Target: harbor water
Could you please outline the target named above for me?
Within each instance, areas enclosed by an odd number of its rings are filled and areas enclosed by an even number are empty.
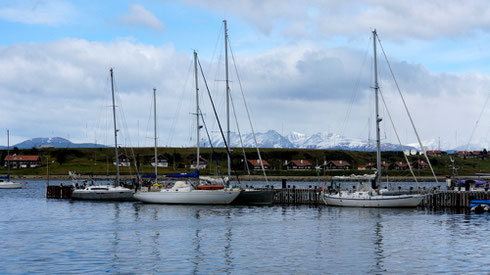
[[[136,202],[95,202],[45,199],[45,182],[31,181],[24,190],[0,190],[0,273],[110,273],[229,274],[385,274],[412,273],[422,274],[435,273],[486,273],[490,271],[489,214],[475,214],[463,211],[416,209],[372,209],[317,206],[288,206],[278,205],[262,207],[228,206],[153,205]],[[315,183],[297,183],[296,187],[308,186]]]

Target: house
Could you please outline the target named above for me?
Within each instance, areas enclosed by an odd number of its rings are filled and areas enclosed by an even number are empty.
[[[428,150],[427,152],[426,150],[427,156],[432,157],[438,157],[442,156],[442,152],[439,150]]]
[[[370,163],[363,165],[358,166],[358,170],[377,170],[377,166],[376,163],[371,163],[370,161]],[[384,160],[381,164],[381,169],[384,170],[386,169],[386,163]]]
[[[122,154],[120,154],[119,157],[119,166],[128,167],[131,165],[131,159],[129,159],[126,155]],[[113,164],[116,165],[116,160],[114,157],[113,162]]]
[[[388,168],[390,170],[404,170],[408,169],[408,164],[404,163],[400,161],[399,162],[395,162],[391,164],[390,165]]]
[[[348,162],[344,160],[332,160],[325,163],[321,166],[322,169],[333,170],[348,170],[352,169],[352,165]]]
[[[161,155],[158,155],[157,158],[157,167],[168,167],[168,159]],[[151,162],[151,164],[154,168],[155,166],[155,157],[152,157]]]
[[[285,169],[290,170],[303,170],[312,169],[312,163],[307,160],[292,160],[288,162],[287,160],[286,160],[283,166]]]
[[[470,152],[466,151],[458,151],[457,153],[457,157],[466,159],[467,158],[471,158],[472,154]]]
[[[7,155],[4,159],[5,163],[4,165],[6,168],[10,162],[10,168],[31,168],[36,167],[41,165],[41,160],[39,156],[37,155],[19,155],[13,154],[15,155]]]
[[[247,160],[247,164],[249,168],[249,169],[254,170],[261,170],[261,164],[259,159],[254,159],[252,160]],[[266,160],[262,160],[262,164],[263,164],[265,170],[269,170],[273,168],[272,167]]]
[[[199,161],[199,168],[197,165],[197,160],[193,159],[191,162],[191,164],[190,168],[193,169],[206,169],[207,167],[207,160],[200,156]]]
[[[412,168],[417,169],[424,169],[428,168],[428,164],[422,160],[417,160],[419,161],[415,161],[411,163]]]

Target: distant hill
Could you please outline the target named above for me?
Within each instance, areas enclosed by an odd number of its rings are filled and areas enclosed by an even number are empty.
[[[53,137],[51,138],[36,138],[30,139],[14,145],[11,145],[11,148],[16,147],[20,149],[30,149],[34,147],[39,149],[42,145],[44,147],[63,148],[104,148],[108,146],[98,144],[88,143],[73,143],[65,138],[57,137]],[[5,146],[0,146],[0,149],[6,150],[8,148]]]

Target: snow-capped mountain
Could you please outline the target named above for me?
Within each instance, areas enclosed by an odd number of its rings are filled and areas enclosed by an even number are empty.
[[[292,132],[285,136],[283,136],[274,130],[270,130],[264,133],[256,133],[257,142],[259,147],[264,148],[297,148],[320,149],[336,149],[362,151],[376,151],[376,143],[360,139],[344,137],[340,135],[326,132],[309,135],[296,132]],[[246,134],[242,136],[243,146],[246,147],[255,147],[254,139],[252,134]],[[231,133],[230,136],[231,141],[230,144],[231,147],[241,147],[240,139],[239,135],[235,133]],[[218,147],[224,147],[224,143],[220,134],[213,134],[212,138],[213,146]],[[395,144],[386,143],[382,143],[382,151],[396,151],[400,150],[400,146]],[[205,147],[209,146],[209,141],[202,141],[201,145]],[[414,149],[414,147],[408,146],[404,149]]]

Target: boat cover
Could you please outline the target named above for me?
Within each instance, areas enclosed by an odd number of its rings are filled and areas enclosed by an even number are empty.
[[[199,178],[199,170],[194,171],[196,172],[185,174],[177,174],[167,175],[167,177],[174,178]]]

